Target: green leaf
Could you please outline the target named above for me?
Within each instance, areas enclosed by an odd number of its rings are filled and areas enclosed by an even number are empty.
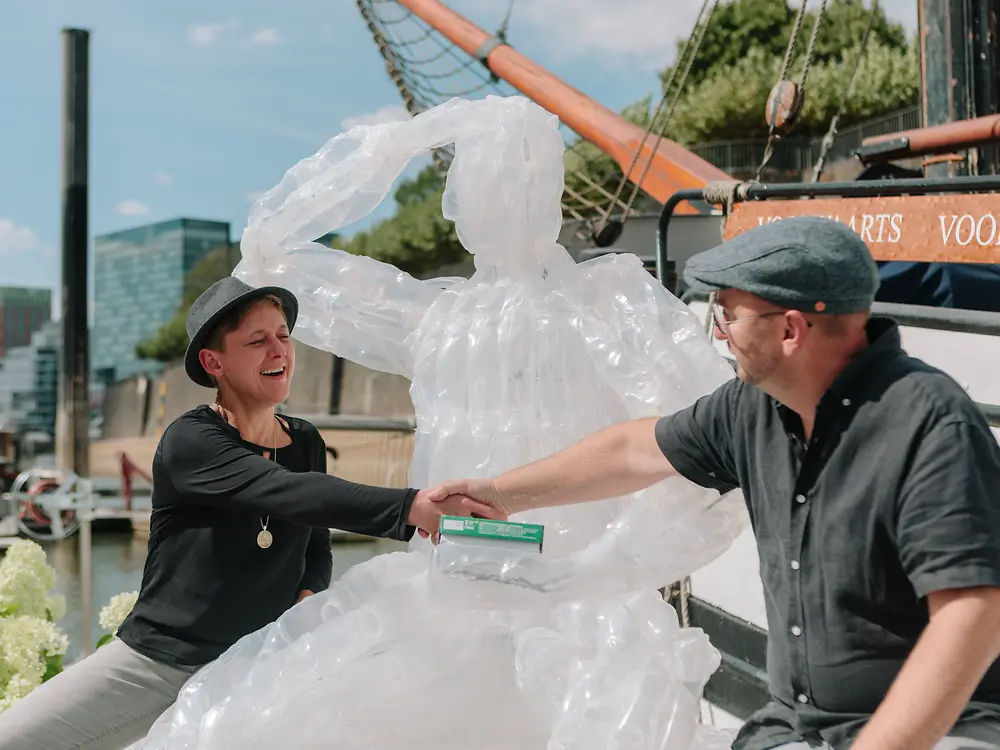
[[[115,636],[113,633],[108,633],[99,638],[96,644],[96,648],[100,648],[113,640]]]
[[[63,671],[63,659],[62,655],[47,655],[45,660],[46,668],[42,678],[42,682],[45,682]]]

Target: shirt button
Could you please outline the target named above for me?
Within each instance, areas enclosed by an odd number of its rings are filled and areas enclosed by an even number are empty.
[[[797,701],[800,703],[804,704],[808,703],[809,699],[808,698],[805,694],[799,694],[797,697]]]
[[[790,562],[790,566],[792,570],[799,570],[800,566],[799,560],[798,562],[794,560]]]
[[[848,398],[844,398],[841,403],[842,403],[842,405],[846,407],[851,405],[852,401]]]
[[[792,626],[790,630],[791,634],[795,636],[800,636],[802,632],[801,628],[798,626]]]
[[[800,494],[795,497],[796,502],[800,504],[804,504],[806,502],[806,498],[804,495]]]

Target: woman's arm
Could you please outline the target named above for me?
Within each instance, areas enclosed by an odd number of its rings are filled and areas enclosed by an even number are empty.
[[[199,504],[238,508],[314,527],[338,529],[371,536],[408,540],[416,529],[408,523],[417,490],[374,487],[351,482],[329,475],[325,471],[293,472],[249,450],[232,437],[223,426],[200,420],[195,415],[185,415],[170,425],[161,439],[153,464],[154,482],[170,494],[158,500],[182,506]]]

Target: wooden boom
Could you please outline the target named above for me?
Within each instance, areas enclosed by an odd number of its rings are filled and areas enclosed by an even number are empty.
[[[887,161],[891,159],[947,153],[990,143],[1000,142],[1000,115],[989,115],[976,118],[951,122],[939,125],[866,138],[857,153],[860,159],[867,164]]]
[[[646,131],[587,96],[436,0],[396,0],[403,6],[472,57],[481,60],[492,73],[553,114],[583,138],[591,142],[614,159],[632,182],[637,184],[648,163],[649,168],[639,186],[662,203],[678,190],[703,188],[709,182],[731,180],[729,175],[671,140],[663,138],[655,149],[656,136],[652,135],[643,143]],[[699,213],[697,209],[688,202],[678,206],[677,213]]]

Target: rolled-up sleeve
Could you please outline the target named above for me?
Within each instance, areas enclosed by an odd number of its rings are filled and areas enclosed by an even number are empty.
[[[901,563],[919,598],[940,590],[984,586],[1000,586],[1000,447],[986,425],[963,420],[949,422],[936,427],[922,440],[900,494],[897,510],[897,541]]]
[[[740,482],[736,466],[734,444],[734,426],[743,385],[742,381],[732,379],[712,393],[701,398],[691,406],[674,414],[659,419],[655,428],[656,439],[661,451],[677,472],[694,483],[723,493],[739,488]]]

